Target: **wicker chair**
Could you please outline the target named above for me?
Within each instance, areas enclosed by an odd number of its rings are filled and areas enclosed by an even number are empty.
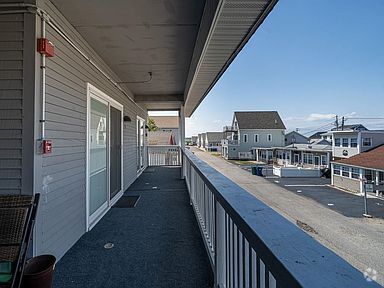
[[[30,240],[34,226],[39,199],[39,193],[34,196],[21,196],[10,195],[0,196],[0,288],[7,287],[17,288],[20,287],[22,277]]]

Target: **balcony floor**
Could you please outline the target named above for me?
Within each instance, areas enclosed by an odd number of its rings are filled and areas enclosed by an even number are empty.
[[[179,179],[180,167],[149,167],[124,194],[141,196],[135,208],[112,208],[89,233],[85,234],[56,265],[54,288],[69,287],[147,287],[194,287],[198,288],[212,287],[212,277],[210,265],[192,208],[189,204],[188,192],[184,181]],[[114,248],[107,250],[103,248],[104,244],[109,242],[114,243]]]

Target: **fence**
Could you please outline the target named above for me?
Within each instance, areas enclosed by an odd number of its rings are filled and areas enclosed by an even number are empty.
[[[176,145],[154,145],[150,146],[146,146],[148,147],[148,165],[151,166],[180,166],[181,164],[181,160],[180,147]]]

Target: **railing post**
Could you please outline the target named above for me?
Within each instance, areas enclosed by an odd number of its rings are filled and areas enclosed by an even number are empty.
[[[215,287],[225,287],[226,275],[226,252],[225,241],[226,237],[225,232],[225,212],[222,206],[217,202],[216,197],[214,197],[215,201],[215,230],[216,228],[215,235],[215,241],[214,245],[215,245],[214,249],[215,253],[215,268],[214,275]]]
[[[185,169],[184,156],[183,152],[185,151],[185,120],[184,107],[185,106],[181,105],[179,113],[179,129],[180,134],[179,145],[181,150],[181,179],[185,179]]]

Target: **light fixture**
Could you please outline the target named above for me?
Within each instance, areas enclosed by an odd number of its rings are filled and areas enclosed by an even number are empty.
[[[130,117],[128,116],[124,116],[123,119],[124,122],[131,122],[132,121]]]

